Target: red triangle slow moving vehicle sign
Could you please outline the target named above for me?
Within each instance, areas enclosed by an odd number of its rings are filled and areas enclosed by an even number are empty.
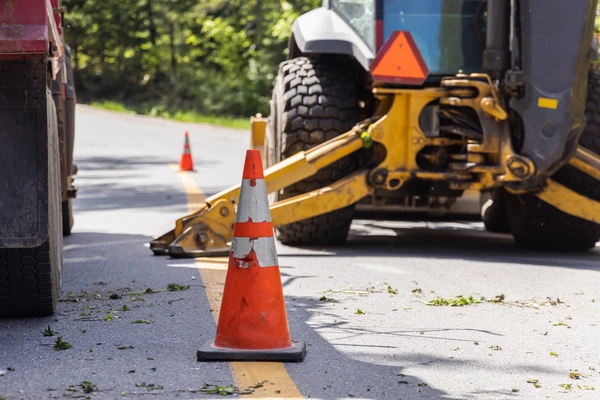
[[[429,74],[429,70],[410,32],[406,31],[394,31],[385,43],[370,66],[371,73],[374,79],[381,82],[414,85],[421,85],[425,80]]]

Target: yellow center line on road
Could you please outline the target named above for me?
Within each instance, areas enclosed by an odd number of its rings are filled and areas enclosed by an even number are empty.
[[[254,392],[243,397],[246,398],[304,398],[289,375],[283,363],[275,362],[230,362],[230,368],[236,386],[241,390],[254,386],[258,383],[266,381],[262,387],[254,388]],[[218,322],[219,313],[227,269],[228,257],[211,257],[209,258],[196,258],[196,264],[202,280],[215,322]],[[189,214],[204,206],[206,196],[195,182],[191,174],[186,172],[178,172],[186,194]],[[173,170],[178,171],[178,165],[170,165]]]

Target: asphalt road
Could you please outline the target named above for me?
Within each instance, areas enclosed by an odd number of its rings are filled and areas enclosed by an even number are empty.
[[[172,228],[176,218],[185,214],[203,198],[240,181],[248,132],[117,114],[79,106],[75,155],[79,195],[75,202],[74,234],[66,239],[62,297],[57,314],[49,318],[0,320],[0,399],[99,398],[212,398],[222,396],[201,391],[207,385],[253,390],[246,397],[290,397],[396,399],[491,399],[600,398],[600,282],[600,248],[586,254],[572,255],[526,252],[515,248],[510,237],[486,233],[478,222],[443,222],[355,221],[348,244],[340,248],[295,248],[277,245],[291,338],[308,342],[306,360],[297,364],[196,362],[195,351],[213,336],[225,269],[222,260],[180,260],[153,256],[147,247],[148,241]],[[189,131],[196,173],[178,174],[171,165],[179,161],[185,130]],[[462,307],[431,306],[426,303],[438,297],[453,298],[459,295],[490,299],[503,295],[503,302],[486,301]],[[53,346],[59,335],[72,347],[58,352]],[[171,283],[188,286],[186,291],[159,291]],[[84,380],[93,384],[88,395],[81,385]],[[49,326],[56,336],[41,334]]]

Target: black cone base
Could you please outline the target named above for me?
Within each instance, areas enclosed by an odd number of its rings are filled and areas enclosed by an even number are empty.
[[[212,340],[208,342],[197,351],[197,361],[269,361],[292,362],[298,362],[303,360],[306,352],[306,345],[304,341],[292,341],[292,347],[283,349],[267,350],[257,350],[235,349],[215,347]]]

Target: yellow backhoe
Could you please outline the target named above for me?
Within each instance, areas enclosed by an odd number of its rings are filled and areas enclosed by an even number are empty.
[[[594,67],[599,55],[592,36],[597,0],[562,1],[508,0],[332,0],[294,21],[287,60],[281,64],[274,87],[270,118],[253,117],[251,146],[262,151],[268,193],[272,193],[271,215],[280,241],[292,245],[343,245],[356,209],[368,205],[370,210],[448,210],[465,193],[482,193],[482,218],[488,230],[512,233],[517,244],[527,248],[576,251],[591,250],[600,239],[600,77]],[[152,252],[179,258],[228,254],[239,193],[239,184],[208,198],[203,208],[176,221],[175,229],[150,242]]]

